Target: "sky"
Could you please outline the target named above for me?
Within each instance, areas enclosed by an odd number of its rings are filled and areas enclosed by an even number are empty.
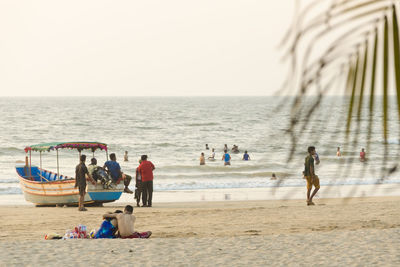
[[[287,67],[281,60],[284,51],[278,46],[293,17],[294,1],[288,0],[275,1],[257,0],[204,0],[198,1],[184,0],[114,1],[94,0],[85,1],[23,0],[19,1],[1,0],[0,5],[0,96],[242,96],[260,96],[273,94],[283,83]]]

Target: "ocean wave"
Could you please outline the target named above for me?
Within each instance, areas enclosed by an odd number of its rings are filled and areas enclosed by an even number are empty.
[[[22,194],[22,190],[18,187],[0,187],[0,195],[4,195],[17,194]]]
[[[264,170],[267,168],[263,165],[243,165],[233,166],[235,165],[228,166],[218,165],[214,165],[208,164],[210,165],[199,166],[201,165],[176,165],[162,166],[158,168],[160,171],[168,173],[169,172],[179,173],[186,172],[198,172],[202,173],[207,172],[222,172],[227,173],[241,171],[251,171]]]
[[[23,153],[24,149],[23,151],[23,146],[22,146],[18,148],[16,147],[0,147],[0,155],[7,155],[19,153]]]
[[[19,183],[19,180],[15,179],[0,179],[0,184],[9,183],[17,183],[15,184]]]
[[[180,174],[172,173],[168,174],[160,173],[156,175],[157,179],[177,179],[177,183],[181,179],[187,179],[185,178],[194,179],[202,179],[207,180],[211,179],[228,178],[232,179],[239,178],[270,178],[273,172],[269,171],[263,172],[253,172],[249,173],[245,172],[240,172],[218,173],[213,173],[209,172],[203,173],[178,173]],[[278,172],[274,172],[277,176],[281,178],[290,176],[288,173]]]
[[[160,183],[155,182],[154,185],[155,191],[191,190],[214,189],[222,189],[249,188],[261,188],[284,187],[305,187],[306,183],[304,179],[283,179],[279,180],[259,179],[255,179],[254,181],[244,180],[234,180],[221,182],[215,181],[206,183],[201,180],[186,181],[181,183],[172,182],[164,183]],[[363,185],[386,184],[400,184],[400,180],[386,180],[382,181],[376,180],[361,180],[356,179],[348,181],[336,181],[338,180],[331,181],[327,181],[321,182],[321,186],[333,186],[352,185],[356,186]]]
[[[220,123],[210,122],[207,122],[203,123],[187,123],[183,125],[188,126],[195,127],[200,126],[215,126],[220,125]]]
[[[163,128],[155,126],[135,126],[135,129],[150,130],[159,130],[163,129]]]

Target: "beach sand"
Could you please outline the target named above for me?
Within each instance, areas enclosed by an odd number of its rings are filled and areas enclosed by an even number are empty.
[[[374,197],[370,198],[318,199],[315,206],[306,206],[304,200],[240,201],[177,203],[154,204],[153,208],[135,208],[134,212],[137,218],[135,226],[137,231],[152,231],[153,235],[150,239],[118,240],[44,240],[45,233],[57,233],[61,234],[79,224],[84,224],[90,229],[97,228],[101,222],[101,215],[105,212],[123,208],[124,204],[112,204],[101,208],[89,207],[87,212],[78,212],[76,208],[40,208],[29,206],[0,206],[0,211],[3,217],[0,223],[0,265],[20,264],[37,265],[86,265],[90,264],[105,265],[119,261],[123,264],[158,266],[238,266],[291,265],[295,266],[316,265],[340,266],[347,265],[391,265],[395,266],[400,264],[400,197]]]

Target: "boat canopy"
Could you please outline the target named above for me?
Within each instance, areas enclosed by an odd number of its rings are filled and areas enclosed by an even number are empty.
[[[72,149],[76,149],[79,151],[81,151],[85,149],[91,149],[93,152],[98,149],[107,151],[107,144],[96,142],[55,142],[51,143],[45,143],[33,145],[25,147],[25,152],[32,151],[40,152],[60,149],[67,148]]]

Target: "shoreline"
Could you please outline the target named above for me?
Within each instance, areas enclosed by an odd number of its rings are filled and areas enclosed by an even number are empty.
[[[199,202],[200,203],[218,201],[246,201],[269,200],[297,200],[305,199],[306,193],[306,188],[301,186],[293,186],[289,187],[248,188],[234,188],[214,189],[192,190],[158,191],[153,191],[153,203]],[[321,186],[320,190],[315,197],[315,199],[324,199],[356,197],[371,197],[400,196],[400,184],[394,183],[392,184],[344,185]],[[13,194],[11,195],[0,195],[0,207],[6,205],[12,205],[33,206],[33,204],[25,201],[23,194]],[[133,195],[123,193],[119,200],[111,203],[106,203],[105,206],[114,205],[118,205],[124,203],[131,203],[135,202]]]

